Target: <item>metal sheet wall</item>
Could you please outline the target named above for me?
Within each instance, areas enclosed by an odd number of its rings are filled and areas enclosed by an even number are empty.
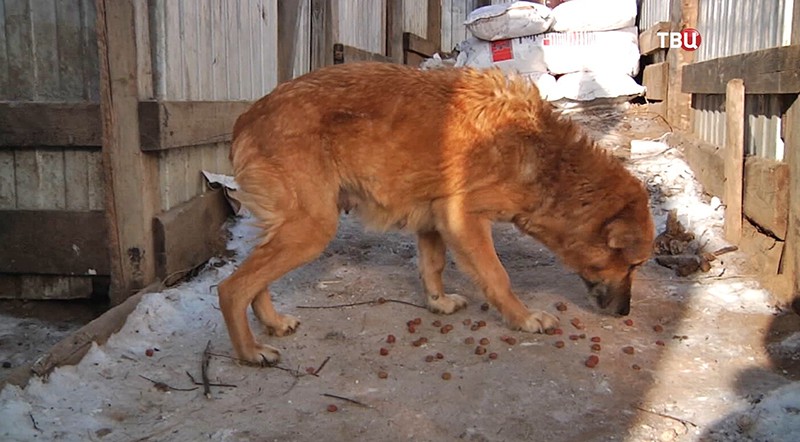
[[[666,0],[639,0],[637,1],[639,8],[639,29],[644,30],[658,22],[665,21],[669,21],[670,15],[670,1]]]

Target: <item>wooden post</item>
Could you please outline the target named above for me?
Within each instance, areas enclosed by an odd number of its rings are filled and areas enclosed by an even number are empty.
[[[695,57],[695,52],[681,49],[670,49],[667,54],[667,58],[669,74],[669,82],[667,92],[667,118],[674,127],[687,131],[691,131],[691,94],[681,92],[682,72],[683,66],[692,63]],[[671,0],[670,6],[671,10],[670,21],[678,28],[672,31],[679,31],[684,28],[696,27],[700,0]]]
[[[157,201],[156,159],[141,151],[138,114],[137,57],[135,22],[135,9],[131,0],[96,0],[97,21],[96,25],[100,66],[100,96],[103,127],[103,141],[102,154],[105,190],[105,206],[108,228],[108,239],[111,273],[110,299],[115,305],[120,303],[155,279],[155,259],[152,226]]]
[[[437,51],[441,49],[442,39],[442,4],[441,0],[428,0],[427,5],[427,26],[425,38],[429,41],[435,43],[437,47]]]
[[[786,245],[786,251],[784,263],[784,271],[793,282],[795,304],[800,315],[800,96],[795,95],[794,100],[785,114],[784,122],[786,126],[785,151],[785,160],[789,166],[789,214]],[[794,46],[800,44],[800,0],[794,0],[792,25],[791,42]]]
[[[338,41],[338,12],[337,3],[332,0],[311,0],[311,71],[328,65],[332,65],[334,60],[333,45]]]
[[[727,82],[726,99],[726,133],[724,170],[725,170],[725,197],[724,201],[726,205],[725,216],[725,237],[734,244],[738,245],[742,235],[742,203],[744,160],[744,105],[745,95],[744,82],[740,79],[734,79]]]
[[[387,0],[386,7],[386,54],[394,63],[403,64],[405,63],[403,51],[404,0]]]
[[[277,19],[278,35],[277,39],[278,57],[277,64],[278,72],[278,82],[284,82],[292,79],[294,72],[295,56],[297,52],[297,43],[298,27],[301,9],[303,4],[303,0],[283,0],[278,2],[278,15]]]

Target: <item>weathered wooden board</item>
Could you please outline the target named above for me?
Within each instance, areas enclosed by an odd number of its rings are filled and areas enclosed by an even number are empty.
[[[648,55],[658,50],[662,50],[661,43],[661,39],[657,34],[660,32],[667,32],[671,30],[672,24],[669,22],[664,21],[656,23],[644,31],[639,36],[639,47],[641,55]]]
[[[0,210],[4,210],[16,208],[16,193],[14,156],[14,152],[10,150],[0,150]]]
[[[408,52],[413,52],[424,57],[430,57],[438,51],[438,45],[434,42],[421,37],[415,34],[407,32],[403,34],[403,49]]]
[[[185,203],[157,216],[154,222],[154,231],[156,247],[157,274],[162,278],[181,276],[215,255],[224,251],[226,241],[224,235],[223,227],[228,217],[232,213],[221,190],[213,190],[198,196]]]
[[[725,192],[723,199],[726,205],[725,216],[725,237],[734,244],[738,244],[742,234],[743,204],[744,154],[744,111],[745,87],[742,79],[733,79],[728,82],[726,96],[726,140],[724,154]]]
[[[0,148],[6,147],[75,146],[102,146],[102,128],[99,103],[65,103],[7,102],[0,102]]]
[[[94,289],[93,281],[98,277],[90,276],[68,276],[46,275],[20,275],[0,273],[0,299],[14,299],[47,300],[83,299],[92,297]]]
[[[64,172],[64,155],[62,149],[29,149],[16,151],[14,158],[15,178],[15,185],[17,201],[16,209],[24,210],[35,210],[39,209],[50,210],[65,209],[66,205],[65,199]]]
[[[369,61],[390,62],[393,60],[385,55],[373,53],[357,48],[336,43],[333,47],[333,64],[340,64]]]
[[[0,251],[0,273],[19,273],[69,275],[105,275],[109,274],[106,223],[103,212],[98,211],[88,212],[66,211],[6,210],[0,212],[0,244],[4,244]]]
[[[643,77],[642,84],[646,87],[646,91],[645,95],[647,99],[662,101],[666,99],[668,94],[669,72],[669,68],[666,62],[647,65],[643,71]]]
[[[767,230],[780,239],[786,239],[789,208],[789,166],[784,162],[756,157],[748,157],[745,162],[744,171],[744,191],[743,202],[744,214],[760,227]]]
[[[147,151],[161,150],[180,147],[197,145],[230,140],[234,123],[237,117],[252,105],[251,101],[168,102],[152,101],[144,101],[139,103],[138,110],[141,149]]]
[[[691,64],[685,67],[682,74],[683,80],[681,90],[687,93],[722,94],[725,92],[727,82],[735,78],[742,78],[746,86],[746,94],[787,94],[800,92],[800,45],[795,45],[778,47]]]

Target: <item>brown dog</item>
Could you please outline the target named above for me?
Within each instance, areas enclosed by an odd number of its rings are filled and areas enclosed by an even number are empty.
[[[249,304],[268,330],[279,336],[292,332],[300,324],[296,318],[275,312],[267,285],[291,270],[316,258],[336,234],[339,210],[353,207],[369,226],[379,229],[401,228],[417,234],[420,271],[430,311],[449,314],[467,305],[464,297],[445,293],[441,277],[448,246],[462,269],[469,273],[512,328],[536,333],[557,325],[557,318],[545,312],[529,310],[510,290],[509,278],[495,252],[490,229],[493,221],[511,222],[547,246],[582,277],[599,305],[624,315],[629,311],[632,272],[651,255],[654,227],[644,187],[619,162],[593,145],[572,122],[557,117],[532,84],[507,78],[497,71],[484,72],[455,69],[424,71],[396,65],[369,63],[327,67],[283,84],[257,102],[236,121],[231,157],[245,205],[264,226],[264,238],[237,270],[218,286],[220,305],[236,354],[245,361],[275,363],[279,358],[278,349],[256,342],[245,315]]]

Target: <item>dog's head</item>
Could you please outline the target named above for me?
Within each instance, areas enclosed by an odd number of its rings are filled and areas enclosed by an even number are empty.
[[[628,315],[630,310],[632,276],[636,269],[650,258],[655,229],[653,221],[645,205],[644,210],[624,211],[608,222],[602,227],[600,236],[578,256],[574,256],[573,268],[576,268],[588,289],[590,298],[602,309],[609,309],[618,315]]]

